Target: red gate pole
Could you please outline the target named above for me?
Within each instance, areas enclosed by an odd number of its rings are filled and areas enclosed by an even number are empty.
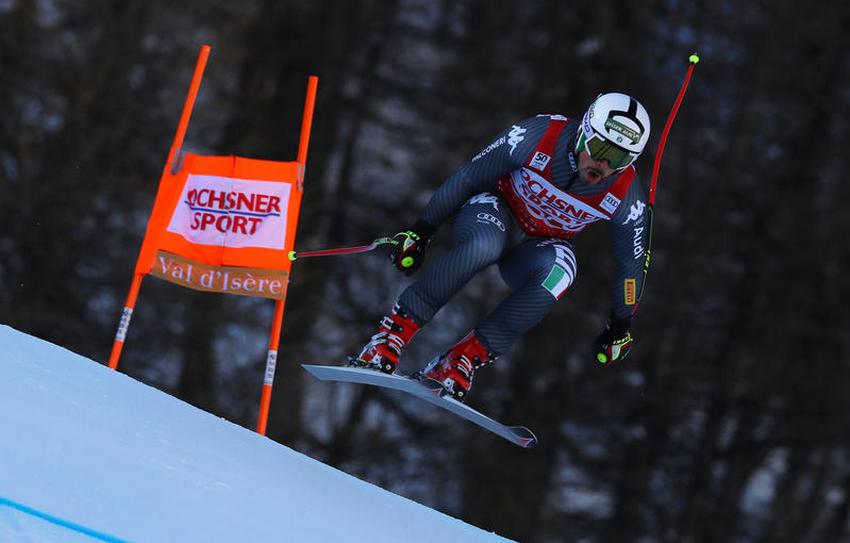
[[[209,45],[203,44],[200,50],[190,85],[172,145],[170,149],[165,168],[172,168],[183,143],[208,58],[211,49]],[[145,274],[136,272],[134,275],[121,317],[114,341],[108,364],[111,369],[117,369],[120,356],[135,306],[142,280]]]
[[[275,310],[268,352],[257,425],[257,433],[265,436],[272,393],[284,311],[284,300],[276,300]],[[308,80],[307,94],[304,108],[297,159],[299,165],[299,189],[301,188],[305,173],[307,154],[318,82],[318,77],[310,76]]]

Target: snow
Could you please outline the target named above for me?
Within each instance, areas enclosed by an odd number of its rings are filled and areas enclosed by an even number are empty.
[[[116,372],[100,364],[0,324],[0,541],[66,542],[97,541],[369,542],[480,542],[509,541],[353,477]]]

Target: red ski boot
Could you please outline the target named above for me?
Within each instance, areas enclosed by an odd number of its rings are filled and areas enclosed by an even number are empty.
[[[390,374],[394,372],[398,364],[402,351],[413,336],[421,327],[396,302],[390,314],[381,320],[377,332],[364,347],[357,357],[349,357],[348,362],[349,366],[358,366],[378,370]]]
[[[463,402],[466,398],[470,389],[475,370],[494,361],[496,356],[485,347],[472,331],[467,336],[443,355],[432,360],[420,373],[426,377],[439,381],[448,392],[457,400]]]

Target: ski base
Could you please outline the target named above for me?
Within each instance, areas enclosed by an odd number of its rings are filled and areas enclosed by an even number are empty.
[[[440,383],[431,379],[418,380],[408,377],[395,374],[387,374],[376,370],[353,367],[301,364],[303,368],[319,380],[362,384],[403,391],[444,409],[469,421],[523,448],[533,448],[537,443],[537,439],[531,430],[522,426],[507,426],[454,399],[448,395]]]

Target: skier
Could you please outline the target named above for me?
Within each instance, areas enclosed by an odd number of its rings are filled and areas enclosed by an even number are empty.
[[[572,285],[578,270],[571,240],[593,221],[610,220],[616,269],[612,293],[612,308],[606,328],[596,340],[596,358],[602,363],[624,359],[632,348],[631,322],[643,283],[645,254],[649,242],[645,195],[632,164],[644,149],[650,135],[650,119],[644,107],[632,97],[621,93],[599,94],[579,122],[560,115],[539,115],[513,125],[447,179],[430,199],[419,221],[395,236],[391,259],[399,270],[409,275],[421,266],[430,239],[438,227],[457,211],[453,248],[425,269],[420,278],[404,290],[390,313],[381,320],[377,332],[356,357],[349,357],[349,364],[394,373],[404,347],[450,298],[476,274],[495,262],[512,292],[492,313],[448,351],[436,357],[415,375],[436,379],[454,397],[463,402],[470,390],[474,372],[508,350],[517,338],[541,320]]]

